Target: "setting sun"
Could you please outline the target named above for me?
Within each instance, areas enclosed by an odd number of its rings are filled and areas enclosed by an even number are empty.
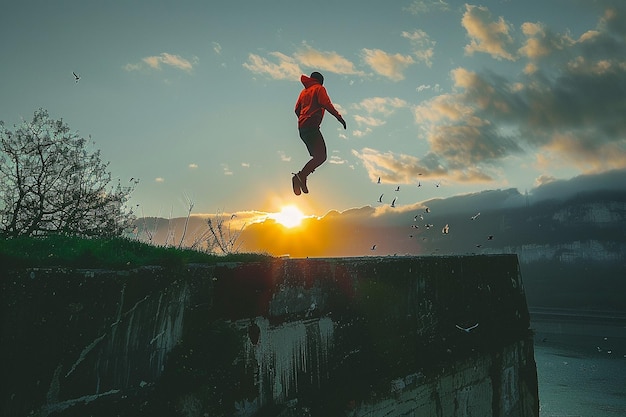
[[[278,223],[282,225],[287,228],[292,228],[300,225],[305,216],[296,206],[293,205],[283,206],[279,213],[274,213],[271,217]]]

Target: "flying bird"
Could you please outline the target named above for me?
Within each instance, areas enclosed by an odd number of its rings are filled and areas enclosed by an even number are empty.
[[[371,248],[372,252],[373,251],[375,250],[377,245],[375,243]]]
[[[449,225],[447,224],[443,227],[442,232],[444,234],[448,234],[449,232]]]
[[[381,194],[378,200],[379,204],[380,203],[384,202],[382,200],[384,194],[385,193]]]
[[[440,181],[436,183],[435,186],[435,187],[439,188],[441,183],[441,181]]]
[[[377,182],[379,184],[381,183],[381,179],[379,176]]]
[[[470,218],[472,219],[470,220],[475,220],[480,216],[480,212],[479,212]]]
[[[75,81],[77,83],[79,82],[80,78],[79,74],[78,76],[73,70],[72,74],[74,75]]]
[[[494,236],[492,235],[488,235],[487,238],[487,240],[493,240]]]
[[[469,333],[479,325],[477,322],[476,324],[470,327],[466,328],[464,328],[458,325],[456,325],[456,328],[467,333]]]
[[[394,198],[391,204],[392,205],[390,206],[395,208],[395,203],[397,198]]]
[[[418,181],[418,187],[421,187],[421,183],[422,182]]]
[[[425,207],[425,213],[430,213],[430,209],[427,207]]]
[[[396,186],[398,187],[394,190],[396,191],[399,191],[400,190],[400,186]]]

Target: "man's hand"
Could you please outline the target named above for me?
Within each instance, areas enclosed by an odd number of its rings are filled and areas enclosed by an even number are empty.
[[[343,125],[344,131],[346,128],[346,123],[342,116],[338,117],[337,120]]]

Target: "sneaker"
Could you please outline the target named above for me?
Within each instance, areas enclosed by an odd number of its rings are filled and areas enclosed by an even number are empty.
[[[292,183],[293,191],[295,195],[300,195],[301,193],[301,188],[300,181],[297,176],[298,175],[294,173],[293,177],[292,178]]]
[[[302,176],[300,171],[299,173],[295,174],[298,179],[300,183],[300,187],[303,193],[304,192],[306,195],[309,191],[306,182],[307,178],[306,176]]]

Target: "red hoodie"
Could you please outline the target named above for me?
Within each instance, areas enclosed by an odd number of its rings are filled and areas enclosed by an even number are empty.
[[[340,113],[334,107],[329,97],[325,88],[317,79],[302,75],[300,79],[305,88],[301,92],[298,98],[295,108],[295,113],[298,117],[298,128],[319,128],[323,118],[325,110],[328,110],[331,114],[337,118],[341,117]]]

